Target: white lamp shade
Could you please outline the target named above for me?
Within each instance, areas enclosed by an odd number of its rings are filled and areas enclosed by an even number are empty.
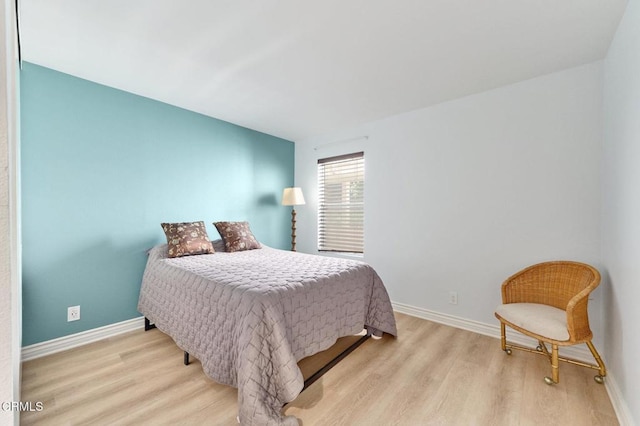
[[[301,188],[297,187],[292,187],[290,188],[285,188],[283,192],[282,201],[282,205],[289,206],[302,205],[306,204],[304,198]]]

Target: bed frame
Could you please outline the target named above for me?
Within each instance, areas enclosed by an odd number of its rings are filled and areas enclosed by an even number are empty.
[[[326,364],[304,381],[303,391],[305,390],[337,364],[371,337],[371,334],[368,330],[367,333],[361,337]],[[146,317],[144,318],[145,324],[144,330],[147,331],[156,328],[156,325],[151,323],[149,319]],[[185,366],[190,365],[190,356],[188,352],[184,350],[183,362]]]

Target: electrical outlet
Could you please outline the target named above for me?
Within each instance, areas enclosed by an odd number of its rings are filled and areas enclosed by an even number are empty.
[[[449,304],[457,305],[458,303],[458,297],[457,292],[451,291],[449,293]]]
[[[80,320],[80,305],[76,306],[68,307],[68,313],[67,320],[68,322]]]

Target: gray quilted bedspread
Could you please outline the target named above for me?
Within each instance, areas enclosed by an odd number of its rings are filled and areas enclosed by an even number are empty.
[[[165,245],[159,245],[150,250],[141,288],[138,310],[161,330],[173,338],[178,346],[200,360],[204,372],[215,381],[238,388],[239,419],[242,425],[299,424],[295,418],[281,415],[282,405],[296,398],[303,388],[303,377],[296,363],[301,359],[328,348],[340,337],[360,333],[364,327],[374,334],[388,333],[397,336],[394,316],[387,292],[377,273],[367,264],[359,261],[311,255],[267,248],[226,254],[220,244],[215,244],[216,253],[169,259]]]

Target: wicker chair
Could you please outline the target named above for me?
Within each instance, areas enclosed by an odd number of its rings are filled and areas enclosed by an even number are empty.
[[[551,377],[545,377],[545,382],[551,385],[559,382],[558,360],[598,370],[599,374],[595,376],[596,382],[603,383],[606,372],[605,366],[592,342],[592,333],[589,326],[587,306],[589,294],[600,284],[600,274],[595,268],[582,263],[567,261],[555,261],[533,265],[509,277],[502,285],[502,305],[498,306],[495,313],[501,324],[501,349],[511,356],[512,348],[548,356],[553,371]],[[558,347],[580,344],[585,342],[598,365],[589,364],[572,359],[560,357],[558,353]],[[535,350],[507,342],[505,325],[539,341]],[[551,353],[547,348],[546,343],[551,344]]]

